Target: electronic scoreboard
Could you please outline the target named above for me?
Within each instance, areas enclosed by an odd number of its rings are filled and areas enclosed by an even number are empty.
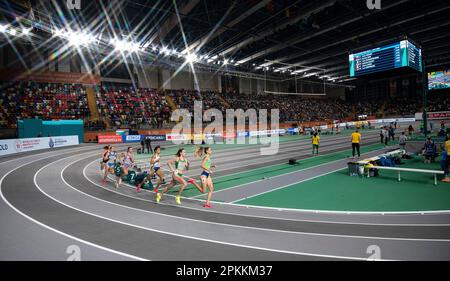
[[[422,71],[422,50],[414,45],[414,44],[407,40],[402,40],[402,41],[361,52],[352,54],[349,55],[350,71],[350,76],[355,77],[373,73],[380,72],[403,67],[410,67],[420,72]]]

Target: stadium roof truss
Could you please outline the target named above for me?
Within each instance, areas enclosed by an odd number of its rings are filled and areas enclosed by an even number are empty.
[[[224,0],[218,1],[196,0],[155,1],[143,0],[82,1],[83,5],[79,10],[66,9],[64,0],[47,1],[41,0],[14,0],[0,3],[0,23],[22,26],[32,22],[32,27],[41,31],[33,35],[34,45],[46,44],[56,47],[56,43],[51,40],[55,27],[78,30],[87,30],[97,35],[98,46],[91,47],[91,57],[108,56],[111,52],[108,42],[113,38],[124,39],[137,42],[142,53],[134,62],[167,65],[173,65],[172,57],[179,58],[182,65],[185,57],[195,55],[196,67],[237,75],[258,78],[270,76],[274,79],[284,79],[280,73],[290,68],[284,68],[278,64],[301,65],[306,70],[304,74],[313,76],[315,67],[323,70],[328,82],[348,82],[348,53],[354,49],[367,48],[402,37],[407,36],[422,45],[427,66],[450,66],[450,50],[448,42],[450,38],[450,21],[448,17],[450,6],[448,0],[421,1],[417,0],[383,0],[381,10],[369,10],[365,1],[359,0],[239,0]],[[1,44],[5,44],[4,37],[0,36]]]

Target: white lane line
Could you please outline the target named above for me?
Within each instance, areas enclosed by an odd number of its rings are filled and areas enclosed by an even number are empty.
[[[12,209],[19,214],[31,221],[43,227],[56,233],[66,237],[85,244],[111,253],[123,256],[129,258],[137,260],[146,260],[132,255],[131,255],[101,246],[97,244],[84,240],[66,233],[58,230],[47,225],[27,215],[12,205],[4,196],[2,189],[3,180],[10,174],[15,171],[29,164],[46,159],[50,158],[55,156],[48,156],[50,157],[41,158],[21,165],[7,172],[0,180],[0,196],[5,203]]]
[[[249,164],[242,165],[244,167],[254,163],[259,163],[258,164],[271,162],[284,159],[279,155],[275,155],[277,156],[272,156],[268,158],[262,158],[267,161],[259,161],[259,159],[253,159],[245,162]],[[331,155],[335,153],[339,153],[340,152],[331,152],[335,149],[348,148],[348,145],[346,145],[330,141],[330,146],[332,149],[323,150],[323,152],[330,152],[329,154],[324,154],[319,157]],[[307,148],[311,146],[307,144],[303,144],[301,145],[299,144],[294,146],[288,146],[289,150],[285,150],[285,147],[282,153],[298,151],[298,149]],[[241,171],[239,172],[231,173],[226,175],[215,177],[215,179],[218,179],[232,175],[242,174],[247,172],[245,171]],[[281,162],[276,164],[268,165],[264,167],[255,169],[256,170],[261,169],[265,169],[269,167],[278,166],[283,164]],[[227,169],[221,169],[220,172],[237,169],[235,165]],[[221,152],[227,152],[222,149],[216,155],[217,158],[223,154],[228,155]],[[136,163],[147,163],[147,160],[140,160]],[[199,174],[201,171],[201,169],[195,169],[190,172],[197,171]],[[375,144],[370,144],[364,147],[374,146]],[[378,140],[378,136],[377,138],[371,138],[370,140]],[[251,152],[253,155],[259,151],[255,149],[255,153]],[[224,164],[224,166],[229,166],[233,164]],[[301,160],[309,159],[313,157],[308,157]],[[229,158],[233,160],[235,155]],[[223,160],[218,163],[225,163]],[[195,196],[196,197],[202,196],[202,194]],[[303,156],[308,154],[303,154],[299,156]],[[244,150],[243,148],[238,150]],[[344,150],[343,153],[348,150]],[[168,155],[166,159],[169,159]],[[193,160],[194,163],[197,160]],[[215,192],[223,191],[219,190]],[[282,149],[282,147],[279,148]]]
[[[336,172],[342,170],[346,169],[344,168],[341,168],[334,170],[305,179],[297,182],[282,186],[269,190],[259,193],[255,194],[229,202],[230,203],[232,204],[237,202],[255,197],[282,189],[298,184],[315,179],[319,177],[325,176]]]
[[[36,153],[25,155],[16,155],[18,156],[22,156],[20,157],[0,162],[0,165],[3,165],[10,162],[17,161],[25,159],[29,157],[36,156],[40,156],[45,155],[51,153],[55,153],[56,156],[58,152],[70,152],[81,151],[89,149],[90,149],[94,148],[92,147],[85,146],[80,148],[74,149],[78,146],[69,146],[71,147],[67,147],[67,149],[53,150],[46,151],[38,153]],[[1,161],[1,157],[0,160]]]
[[[247,205],[235,204],[237,203],[216,202],[215,204],[245,209],[250,209],[276,211],[283,211],[297,213],[331,214],[332,215],[375,215],[379,216],[412,215],[433,215],[450,214],[450,211],[429,211],[407,212],[358,212],[315,210],[301,209],[279,208],[260,206]],[[239,216],[284,220],[289,221],[298,221],[317,222],[330,223],[364,225],[379,225],[402,226],[446,226],[450,224],[389,224],[367,223],[339,222],[328,221],[306,220],[284,218],[267,216],[247,215],[242,215],[238,213],[221,212],[216,210],[195,208],[194,207],[178,206],[179,207],[193,210],[223,214],[229,214]],[[112,189],[105,188],[92,181],[86,174],[87,167],[92,165],[96,160],[89,162],[84,168],[83,173],[84,177],[90,182],[108,191],[132,198],[154,203],[153,201],[127,195],[116,191]],[[195,199],[187,197],[181,197],[185,200],[192,201],[204,202],[204,200]],[[123,181],[123,184],[133,190],[137,188]],[[153,194],[155,193],[149,190],[141,189],[142,191]],[[175,206],[171,204],[165,204],[160,202],[160,205]],[[108,179],[114,182],[116,180],[108,176]],[[175,195],[167,194],[164,196],[175,197]]]
[[[35,173],[33,178],[34,184],[39,191],[49,198],[62,205],[85,214],[100,218],[109,221],[128,226],[158,233],[196,240],[212,243],[221,244],[231,246],[240,247],[258,250],[288,254],[308,256],[328,258],[342,259],[359,260],[367,260],[367,258],[342,256],[327,255],[307,253],[290,251],[280,250],[262,247],[258,247],[240,244],[214,240],[179,234],[163,231],[147,227],[136,225],[106,217],[83,210],[65,203],[53,197],[41,189],[37,182],[36,178],[39,173],[45,168],[51,164],[60,161],[58,160],[46,165],[42,167]],[[113,204],[120,205],[115,203],[114,203],[100,199],[84,193],[78,190],[66,182],[65,183],[66,185],[79,192],[93,198],[97,200],[103,201],[109,204]],[[59,160],[69,158],[74,156],[69,156]],[[133,207],[123,206],[121,207],[125,207],[133,209]],[[135,209],[141,211],[145,210]],[[80,160],[78,160],[73,162],[74,163]],[[175,217],[179,219],[181,218]]]
[[[237,166],[233,163],[230,163],[230,161],[224,161],[224,159],[236,160],[236,155],[230,156],[224,155],[228,157],[219,157],[216,153],[216,159],[222,160],[216,162],[224,165],[218,165],[221,167],[227,167],[229,168],[219,170],[216,172],[225,172],[230,170],[234,170],[241,167],[246,167],[253,164],[260,164],[262,160],[266,160],[263,162],[276,161],[280,161],[285,159],[284,155],[276,155],[265,158],[260,158],[238,161],[241,166]],[[337,144],[337,145],[328,150],[324,150],[325,152],[329,152],[333,150],[342,148],[347,147],[347,145],[341,144]],[[293,152],[297,151],[302,148],[307,146],[296,146],[291,149],[287,151],[283,151],[284,154],[287,154],[287,152]],[[222,176],[215,177],[215,179],[219,179],[226,176],[235,175],[242,173],[249,172],[247,171],[241,171]],[[189,174],[193,174],[195,171],[199,174],[203,171],[199,168],[195,169],[189,171]],[[282,163],[278,163],[262,167],[265,169],[269,167],[282,165]],[[135,162],[139,164],[148,163],[148,161],[141,160]],[[252,155],[257,156],[257,150],[253,153],[249,154],[249,156]],[[310,154],[302,154],[298,156],[307,156]],[[193,163],[201,161],[198,160],[194,160]],[[194,177],[198,175],[191,175]],[[308,157],[307,160],[312,157]],[[263,168],[257,168],[258,170]],[[166,158],[167,160],[170,158]]]
[[[267,228],[262,228],[245,226],[229,224],[219,223],[207,221],[175,216],[157,212],[150,211],[142,209],[131,207],[124,205],[108,201],[85,193],[75,188],[66,182],[63,176],[64,171],[71,165],[82,160],[79,159],[65,166],[61,174],[62,179],[65,184],[79,192],[85,195],[100,201],[119,206],[135,210],[146,212],[153,214],[174,218],[193,221],[219,225],[232,226],[236,227],[270,231],[288,233],[293,233],[298,234],[326,236],[349,237],[355,238],[353,237],[371,238],[369,237],[357,236],[345,235],[323,234],[293,231],[280,230]],[[136,197],[118,192],[118,191],[107,188],[96,183],[89,179],[86,174],[86,170],[89,165],[86,165],[83,170],[83,174],[86,179],[94,185],[106,190],[120,195],[126,197],[156,204],[154,201],[148,200],[142,198]],[[401,224],[397,225],[393,224],[361,224],[357,223],[335,222],[331,222],[330,224],[368,225],[389,226],[425,226],[423,225],[409,225]],[[412,239],[415,240],[414,238],[396,238],[376,237],[372,238],[388,239],[397,240],[395,239],[408,240]],[[316,221],[302,220],[300,221],[308,222],[323,223],[325,224],[330,222],[322,222]],[[199,211],[203,211],[199,209],[181,206],[176,206],[178,207],[191,209]],[[217,213],[229,215],[235,215],[230,213],[218,212],[214,212]],[[174,206],[176,205],[159,203],[159,205]],[[249,216],[243,215],[236,215],[239,216],[247,217]],[[432,226],[445,226],[443,225],[429,225]],[[261,218],[266,218],[268,217],[263,217],[255,216]],[[435,241],[437,239],[431,239],[431,241]],[[444,241],[450,241],[450,240],[444,239]],[[423,241],[421,240],[428,241],[423,239],[417,239]],[[130,185],[126,184],[126,185],[131,187]],[[254,215],[249,217],[255,217]]]
[[[346,158],[342,159],[340,159],[325,163],[305,168],[273,176],[269,177],[268,179],[271,179],[281,177],[295,173],[299,172],[303,172],[312,169],[326,165],[329,165],[337,162],[346,160]],[[215,194],[229,190],[232,190],[236,188],[255,183],[260,182],[267,180],[267,179],[258,179],[260,180],[251,181],[241,184],[237,185],[227,188],[215,191],[214,190],[214,194]],[[205,194],[201,194],[188,198],[199,198],[197,197],[205,196]],[[383,149],[376,149],[378,150],[374,150],[367,153],[364,154],[366,154],[382,150],[385,150]],[[304,160],[309,159],[308,157]],[[340,148],[342,147],[338,147],[336,148]],[[238,201],[240,200],[236,200],[234,201]],[[234,202],[229,202],[231,203],[235,202],[233,201]],[[263,163],[265,162],[260,162]],[[234,174],[229,174],[232,175]]]

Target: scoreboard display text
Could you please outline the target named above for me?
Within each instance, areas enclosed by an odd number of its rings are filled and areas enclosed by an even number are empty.
[[[403,40],[395,43],[373,49],[349,55],[350,71],[350,76],[355,77],[373,73],[380,72],[403,67],[410,67],[420,72],[422,71],[422,51],[413,44],[407,40]]]

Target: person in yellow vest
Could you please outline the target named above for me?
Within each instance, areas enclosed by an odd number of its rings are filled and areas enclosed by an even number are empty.
[[[357,151],[358,157],[359,159],[360,155],[360,148],[361,138],[361,134],[360,134],[358,129],[356,129],[355,132],[353,132],[351,136],[352,146],[352,151],[353,159],[355,156],[355,150]]]
[[[313,149],[312,153],[314,157],[316,151],[316,155],[320,154],[319,153],[319,147],[320,141],[320,137],[319,137],[317,132],[315,132],[312,137],[312,141]]]
[[[450,183],[450,174],[449,176],[450,170],[450,136],[448,135],[447,134],[446,140],[444,144],[445,151],[447,152],[446,155],[445,163],[444,164],[444,168],[445,176],[442,182]]]

